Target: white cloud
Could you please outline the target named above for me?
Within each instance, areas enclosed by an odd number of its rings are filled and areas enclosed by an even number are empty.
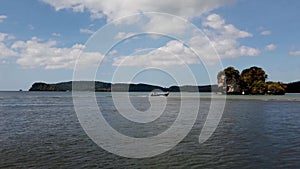
[[[57,33],[52,33],[51,35],[55,37],[61,37],[61,34]]]
[[[87,34],[91,34],[95,33],[95,31],[88,29],[80,29],[80,33]]]
[[[150,21],[145,25],[143,29],[147,32],[150,32],[164,34],[184,34],[187,29],[189,24],[182,24],[182,21],[178,20],[178,18],[176,18],[169,16],[155,15],[151,15],[150,17]],[[178,23],[179,22],[181,23]]]
[[[132,66],[153,67],[164,67],[180,65],[189,64],[194,64],[199,63],[200,60],[198,58],[188,47],[184,46],[181,42],[173,40],[169,42],[164,46],[151,51],[150,52],[143,55],[123,56],[115,58],[114,57],[114,61],[113,66]]]
[[[214,34],[218,34],[220,35],[222,39],[227,38],[236,38],[234,39],[241,38],[251,37],[253,36],[251,33],[237,29],[234,25],[230,24],[225,24],[225,20],[220,16],[216,14],[212,14],[208,16],[207,16],[205,20],[203,21],[202,25],[207,28],[213,29],[214,31],[215,32],[211,32],[211,30],[206,30],[206,33],[208,33],[208,35]]]
[[[11,50],[9,46],[5,43],[6,40],[10,40],[14,38],[14,37],[4,33],[0,33],[0,59],[1,60],[5,59],[9,57],[15,56],[18,54],[15,51]]]
[[[267,36],[272,34],[272,32],[270,31],[264,31],[260,33],[262,34],[260,35]]]
[[[203,0],[170,0],[158,1],[140,0],[136,1],[130,0],[125,1],[123,0],[111,0],[107,1],[91,0],[63,0],[65,1],[57,0],[41,0],[44,2],[53,6],[57,10],[67,9],[71,9],[75,12],[83,12],[85,9],[91,13],[91,18],[103,18],[103,15],[107,17],[109,21],[117,19],[126,16],[138,13],[149,12],[158,12],[167,13],[187,18],[192,18],[196,16],[199,16],[204,13],[212,10],[226,4],[233,2],[235,0],[209,0],[211,1]]]
[[[104,57],[99,53],[93,52],[83,52],[84,45],[78,44],[73,45],[71,48],[62,48],[56,47],[56,41],[41,42],[38,38],[34,37],[27,41],[18,41],[13,44],[11,48],[18,52],[18,56],[17,63],[25,67],[35,68],[36,67],[43,67],[46,69],[71,69],[75,66],[76,58],[80,55],[82,59],[78,66],[87,67],[94,66],[99,60]]]
[[[237,1],[235,0],[166,0],[161,1],[141,0],[126,0],[128,1],[120,0],[111,0],[107,1],[91,0],[42,0],[43,2],[52,6],[58,11],[60,10],[69,9],[73,10],[75,12],[81,12],[86,11],[90,13],[90,17],[93,19],[101,18],[101,19],[105,18],[109,22],[115,20],[114,25],[127,24],[132,24],[136,23],[139,19],[143,18],[147,18],[147,22],[142,26],[145,31],[153,32],[157,32],[166,34],[173,33],[179,34],[184,33],[187,29],[187,24],[177,24],[175,19],[170,19],[170,17],[163,17],[161,14],[156,16],[152,13],[151,16],[142,15],[148,12],[153,12],[166,13],[188,19],[199,17],[205,13],[207,13],[219,7]],[[133,16],[135,14],[139,15]],[[121,18],[121,20],[117,20]]]
[[[90,17],[91,17],[92,20],[99,19],[101,19],[105,17],[105,15],[103,13],[99,12],[95,12],[93,13],[92,13]]]
[[[119,32],[115,37],[115,39],[121,39],[119,40],[124,39],[125,39],[130,37],[134,35],[135,34],[131,32],[125,33],[127,32]]]
[[[80,13],[84,12],[84,10],[85,6],[83,4],[79,4],[79,5],[73,7],[74,12],[82,12]]]
[[[289,52],[290,55],[293,56],[300,56],[300,51],[293,51]]]
[[[0,15],[0,23],[4,21],[4,20],[8,18],[6,15]]]
[[[0,42],[3,42],[7,40],[11,40],[15,39],[15,37],[11,35],[5,33],[1,33],[0,31]]]
[[[1,33],[0,34],[0,42],[4,41],[7,37],[8,35],[9,34]]]
[[[203,22],[201,23],[204,27],[204,31],[207,35],[216,49],[221,58],[232,58],[242,56],[255,56],[260,54],[259,50],[251,47],[245,46],[241,46],[238,41],[239,39],[244,38],[252,37],[253,35],[251,33],[237,29],[234,25],[230,24],[226,24],[225,20],[220,16],[216,14],[212,14],[208,16],[207,16]],[[203,50],[203,45],[200,47],[196,46],[202,43],[203,39],[195,37],[193,40],[192,45],[193,46],[200,52],[201,51],[205,51],[207,50]],[[202,53],[205,55],[205,53],[201,52]],[[208,48],[207,46],[206,49]]]
[[[276,49],[277,47],[277,46],[273,44],[270,44],[266,46],[265,49],[267,51],[272,51]]]
[[[216,14],[212,14],[207,17],[202,23],[205,29],[205,32],[211,41],[209,42],[205,36],[195,36],[190,39],[188,44],[191,46],[187,47],[180,42],[176,41],[169,41],[166,45],[142,55],[126,56],[119,57],[114,59],[114,66],[142,66],[149,67],[153,66],[155,67],[164,66],[162,67],[189,64],[194,64],[199,63],[200,60],[208,64],[213,64],[219,59],[215,53],[214,49],[212,45],[215,47],[221,59],[228,58],[233,58],[243,56],[256,56],[260,54],[260,50],[250,47],[239,44],[238,40],[242,38],[252,37],[253,35],[251,33],[237,29],[236,27],[230,24],[226,24],[225,20],[220,16]],[[191,51],[194,50],[198,54],[200,58]]]
[[[210,27],[218,30],[223,29],[224,26],[223,25],[225,24],[225,20],[220,16],[216,14],[212,14],[208,16],[207,16],[205,21],[201,24],[204,26]]]
[[[7,45],[2,42],[0,42],[0,52],[1,50],[0,55],[0,60],[13,56],[16,56],[17,54],[17,53],[10,49]]]
[[[117,50],[113,50],[109,52],[108,55],[109,56],[114,56],[119,52]]]

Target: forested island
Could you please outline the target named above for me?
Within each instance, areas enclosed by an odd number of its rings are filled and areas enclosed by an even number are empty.
[[[29,90],[30,91],[73,91],[72,87],[73,83],[76,83],[76,90],[81,91],[112,92],[110,91],[119,92],[150,92],[154,90],[157,90],[173,92],[217,92],[225,94],[248,95],[263,95],[267,94],[272,95],[284,95],[286,92],[291,93],[300,93],[300,81],[286,84],[279,82],[266,81],[268,77],[266,73],[263,69],[259,67],[253,66],[253,67],[246,69],[241,72],[233,67],[228,67],[217,74],[218,85],[192,86],[179,86],[163,87],[155,85],[145,84],[132,84],[118,83],[114,84],[105,82],[95,81],[78,81],[72,82],[72,81],[53,84],[49,84],[42,82],[38,82],[33,84]]]
[[[285,84],[281,82],[266,81],[268,77],[266,73],[262,68],[254,66],[246,69],[241,72],[241,73],[233,67],[230,66],[223,70],[219,72],[217,76],[218,82],[218,88],[219,92],[226,94],[230,94],[257,95],[266,95],[264,94],[273,95],[284,95],[286,92],[295,93],[300,91],[300,82]]]

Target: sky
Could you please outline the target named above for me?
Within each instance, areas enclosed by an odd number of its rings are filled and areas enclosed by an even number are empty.
[[[30,0],[0,0],[0,90],[28,90],[34,82],[54,83],[63,81],[80,80],[96,80],[109,82],[140,83],[146,83],[164,86],[179,85],[200,85],[216,83],[216,76],[219,71],[228,66],[232,66],[241,71],[252,66],[258,66],[263,68],[269,76],[268,80],[272,81],[291,82],[300,80],[300,33],[299,11],[300,1],[296,0],[277,1],[269,0],[170,0],[160,1],[138,0]]]

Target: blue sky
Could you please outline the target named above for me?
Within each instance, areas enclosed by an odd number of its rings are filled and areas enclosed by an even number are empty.
[[[168,0],[161,2],[145,0],[135,1],[113,0],[109,1],[87,0],[1,0],[0,5],[0,90],[27,90],[33,82],[40,81],[51,83],[63,81],[69,81],[73,79],[73,73],[76,68],[91,74],[82,76],[74,80],[92,80],[95,76],[97,80],[119,82],[149,83],[167,86],[178,84],[207,84],[216,82],[216,74],[222,67],[233,66],[240,70],[254,65],[259,66],[266,70],[270,80],[275,81],[290,82],[300,80],[299,74],[300,70],[300,33],[299,11],[300,1],[294,0],[285,1],[233,0],[185,0]],[[77,68],[73,67],[77,61]]]

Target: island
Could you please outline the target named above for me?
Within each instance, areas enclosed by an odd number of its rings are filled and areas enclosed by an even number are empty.
[[[238,94],[247,95],[283,95],[286,93],[288,86],[282,83],[283,82],[277,82],[267,81],[265,80],[269,77],[266,73],[262,68],[254,66],[246,69],[241,72],[241,73],[233,67],[231,66],[224,69],[225,70],[219,72],[217,76],[218,82],[218,91],[224,94],[231,94],[240,95]]]

